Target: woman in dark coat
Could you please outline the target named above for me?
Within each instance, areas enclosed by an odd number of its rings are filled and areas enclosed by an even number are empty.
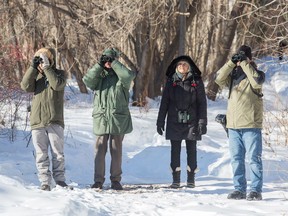
[[[179,56],[171,62],[166,72],[167,80],[164,90],[158,115],[157,124],[157,132],[161,135],[163,134],[166,116],[167,114],[166,135],[166,139],[171,141],[171,161],[170,166],[172,170],[173,178],[172,188],[176,188],[180,187],[180,176],[181,172],[180,163],[181,143],[184,139],[186,143],[187,159],[187,187],[195,188],[195,172],[197,168],[197,153],[196,148],[197,140],[201,140],[201,135],[206,134],[207,130],[207,104],[205,90],[200,71],[193,61],[189,56]]]

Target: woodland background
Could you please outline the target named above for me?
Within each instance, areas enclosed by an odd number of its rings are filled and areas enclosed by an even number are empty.
[[[165,71],[172,59],[181,54],[190,55],[203,73],[203,79],[207,84],[206,88],[207,96],[210,100],[215,100],[218,88],[214,81],[215,73],[231,56],[242,43],[252,46],[254,60],[265,55],[282,57],[283,52],[287,52],[288,30],[288,0],[253,0],[249,1],[217,0],[110,0],[53,0],[49,1],[41,0],[3,0],[0,4],[0,23],[1,27],[0,38],[0,104],[19,88],[19,84],[36,50],[44,46],[50,46],[57,49],[57,66],[68,72],[77,82],[82,93],[87,93],[87,89],[81,80],[87,69],[96,63],[104,49],[108,47],[115,47],[121,51],[121,61],[137,73],[133,88],[133,105],[144,106],[147,97],[154,98],[161,95],[161,88],[165,82]]]

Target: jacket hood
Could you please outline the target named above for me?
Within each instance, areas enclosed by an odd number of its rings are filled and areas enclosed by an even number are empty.
[[[171,62],[167,69],[166,74],[167,77],[171,78],[176,71],[176,67],[178,62],[181,61],[186,61],[190,64],[192,76],[193,75],[201,76],[201,72],[194,62],[189,56],[184,55],[176,58]]]
[[[55,66],[56,66],[56,53],[55,49],[48,47],[46,48],[42,48],[37,51],[34,55],[35,56],[40,56],[41,53],[46,55],[50,61],[50,63],[52,67]]]

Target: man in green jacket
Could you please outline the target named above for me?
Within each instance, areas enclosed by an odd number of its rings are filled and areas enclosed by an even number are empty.
[[[233,173],[234,191],[228,195],[228,199],[237,199],[258,200],[262,199],[263,174],[262,155],[262,130],[263,112],[262,85],[265,79],[265,74],[262,72],[257,70],[255,63],[251,62],[252,58],[251,47],[243,45],[238,49],[238,53],[232,56],[232,59],[227,62],[219,71],[215,81],[220,87],[227,86],[229,87],[229,92],[227,114],[227,124],[229,139],[229,144]],[[251,182],[250,189],[250,193],[246,196],[247,182],[245,174],[245,156],[247,154]]]
[[[64,89],[66,84],[66,76],[64,71],[56,69],[55,50],[51,48],[42,48],[35,53],[35,54],[31,65],[26,72],[21,83],[21,87],[25,92],[34,92],[32,102],[30,122],[32,133],[32,139],[36,154],[36,164],[38,172],[38,177],[41,183],[41,190],[51,191],[51,171],[49,170],[50,162],[48,151],[50,145],[50,147],[52,158],[52,174],[56,184],[62,187],[68,187],[65,182],[64,151],[64,129],[63,106]]]
[[[128,106],[129,102],[129,91],[131,83],[135,77],[135,73],[130,70],[117,60],[119,56],[117,49],[109,48],[104,51],[98,63],[97,63],[90,69],[84,77],[83,80],[87,87],[94,91],[93,115],[93,129],[94,133],[97,137],[95,150],[94,173],[94,183],[91,187],[101,189],[105,180],[105,158],[108,142],[109,144],[111,159],[110,172],[111,188],[117,190],[122,190],[123,188],[120,182],[121,181],[122,167],[122,142],[124,135],[132,131],[132,122]]]

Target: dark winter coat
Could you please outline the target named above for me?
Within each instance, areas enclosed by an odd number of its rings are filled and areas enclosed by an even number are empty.
[[[21,87],[24,91],[29,92],[34,92],[31,109],[30,121],[31,129],[46,127],[50,124],[58,124],[64,128],[64,117],[63,113],[64,95],[64,90],[66,83],[66,75],[64,71],[56,69],[55,59],[50,66],[46,69],[45,69],[43,74],[39,73],[38,70],[30,66],[26,72],[23,78],[21,83]],[[52,50],[52,55],[56,51]]]
[[[92,68],[88,70],[87,74],[83,78],[85,85],[94,91],[93,116],[93,130],[95,135],[99,135],[110,134],[118,135],[130,133],[132,130],[132,122],[130,112],[128,107],[129,101],[129,89],[132,82],[135,77],[135,73],[131,71],[122,64],[117,60],[114,60],[111,65],[112,69],[105,69],[97,63]]]
[[[168,68],[166,73],[167,77],[167,81],[164,90],[158,115],[157,124],[158,127],[162,127],[164,128],[166,116],[167,116],[166,133],[166,140],[200,140],[202,135],[198,135],[198,124],[203,124],[207,125],[207,104],[205,91],[203,82],[201,76],[201,72],[189,56],[180,56],[172,61]],[[177,64],[180,60],[188,61],[190,65],[192,70],[184,81],[181,80],[175,72]],[[186,123],[179,123],[178,118],[179,112],[185,112],[185,111],[189,114],[189,118]]]

